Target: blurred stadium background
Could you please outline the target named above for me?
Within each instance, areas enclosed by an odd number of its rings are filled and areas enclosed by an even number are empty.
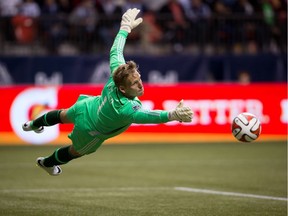
[[[0,112],[0,176],[2,182],[0,190],[0,215],[103,215],[272,215],[287,215],[287,134],[288,112],[287,85],[287,1],[283,0],[73,0],[0,0],[0,91],[2,102]],[[21,123],[52,109],[70,107],[80,94],[98,95],[109,74],[109,49],[118,30],[122,12],[131,7],[141,8],[144,23],[129,36],[125,50],[126,60],[134,59],[139,65],[145,88],[145,95],[141,98],[145,107],[153,109],[172,109],[179,100],[183,99],[196,113],[192,124],[171,123],[160,125],[134,125],[125,133],[108,141],[97,153],[65,166],[63,176],[57,179],[49,178],[32,166],[37,156],[50,154],[56,146],[69,144],[68,134],[73,125],[61,125],[50,128],[42,135],[21,132]],[[262,121],[262,134],[254,144],[238,143],[231,134],[231,120],[241,112],[252,112]]]

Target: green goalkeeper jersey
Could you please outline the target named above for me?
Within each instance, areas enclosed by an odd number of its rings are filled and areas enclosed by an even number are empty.
[[[120,65],[125,64],[123,53],[124,48],[128,34],[126,31],[119,30],[110,52],[110,67],[111,73],[109,79],[105,85],[100,96],[85,99],[86,103],[86,107],[89,114],[90,122],[89,128],[96,129],[95,135],[99,133],[107,138],[114,136],[123,132],[133,123],[145,124],[146,123],[164,123],[169,121],[167,111],[159,110],[147,110],[142,108],[141,101],[136,97],[133,99],[129,99],[122,94],[115,85],[112,75],[113,73]]]

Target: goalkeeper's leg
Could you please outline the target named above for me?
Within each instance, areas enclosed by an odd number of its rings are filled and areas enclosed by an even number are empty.
[[[74,159],[82,156],[73,149],[75,148],[71,145],[69,146],[63,147],[55,150],[53,154],[47,157],[38,157],[36,161],[36,164],[41,168],[46,171],[49,175],[56,176],[61,174],[62,172],[62,170],[60,166],[59,165],[65,164]]]
[[[74,150],[73,145],[69,145],[69,146],[62,147],[55,150],[53,154],[45,158],[43,162],[43,165],[47,167],[51,167],[55,165],[60,165],[65,164],[74,159],[82,156]]]
[[[29,121],[23,124],[22,127],[24,131],[33,131],[37,133],[42,133],[44,130],[44,126],[52,126],[56,124],[63,123],[71,123],[71,121],[67,118],[66,114],[67,110],[54,110],[48,112],[36,119],[31,121]]]

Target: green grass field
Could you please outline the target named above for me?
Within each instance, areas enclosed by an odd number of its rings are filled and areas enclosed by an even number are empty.
[[[70,162],[69,164],[62,166],[63,172],[61,176],[55,177],[49,176],[42,170],[34,165],[36,157],[49,155],[56,147],[52,146],[38,147],[28,146],[0,147],[0,215],[9,216],[47,215],[52,216],[78,215],[99,216],[221,216],[287,216],[287,147],[285,142],[264,143],[256,142],[249,144],[234,143],[218,144],[214,143],[200,144],[174,144],[140,145],[104,145],[95,153]]]

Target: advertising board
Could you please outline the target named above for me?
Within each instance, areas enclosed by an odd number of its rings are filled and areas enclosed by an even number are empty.
[[[271,84],[254,84],[244,85],[232,83],[228,84],[203,84],[199,83],[191,84],[182,84],[173,85],[145,85],[145,94],[140,98],[145,109],[159,109],[170,110],[174,109],[180,100],[184,98],[184,103],[192,108],[194,115],[192,123],[180,123],[175,121],[163,124],[146,124],[138,125],[134,124],[123,134],[108,141],[108,143],[162,143],[173,142],[188,143],[193,142],[227,141],[235,140],[231,133],[231,123],[234,117],[242,112],[250,112],[257,116],[260,120],[262,124],[262,133],[259,140],[280,139],[286,139],[287,134],[288,112],[287,85],[283,83]],[[0,114],[0,144],[4,145],[15,144],[32,144],[36,145],[51,144],[67,144],[71,141],[66,137],[73,128],[73,125],[56,125],[52,127],[46,127],[44,133],[38,134],[22,131],[21,124],[42,114],[50,110],[68,108],[74,103],[80,94],[95,95],[100,95],[103,85],[65,85],[63,86],[23,86],[1,87],[0,92],[2,99]]]

